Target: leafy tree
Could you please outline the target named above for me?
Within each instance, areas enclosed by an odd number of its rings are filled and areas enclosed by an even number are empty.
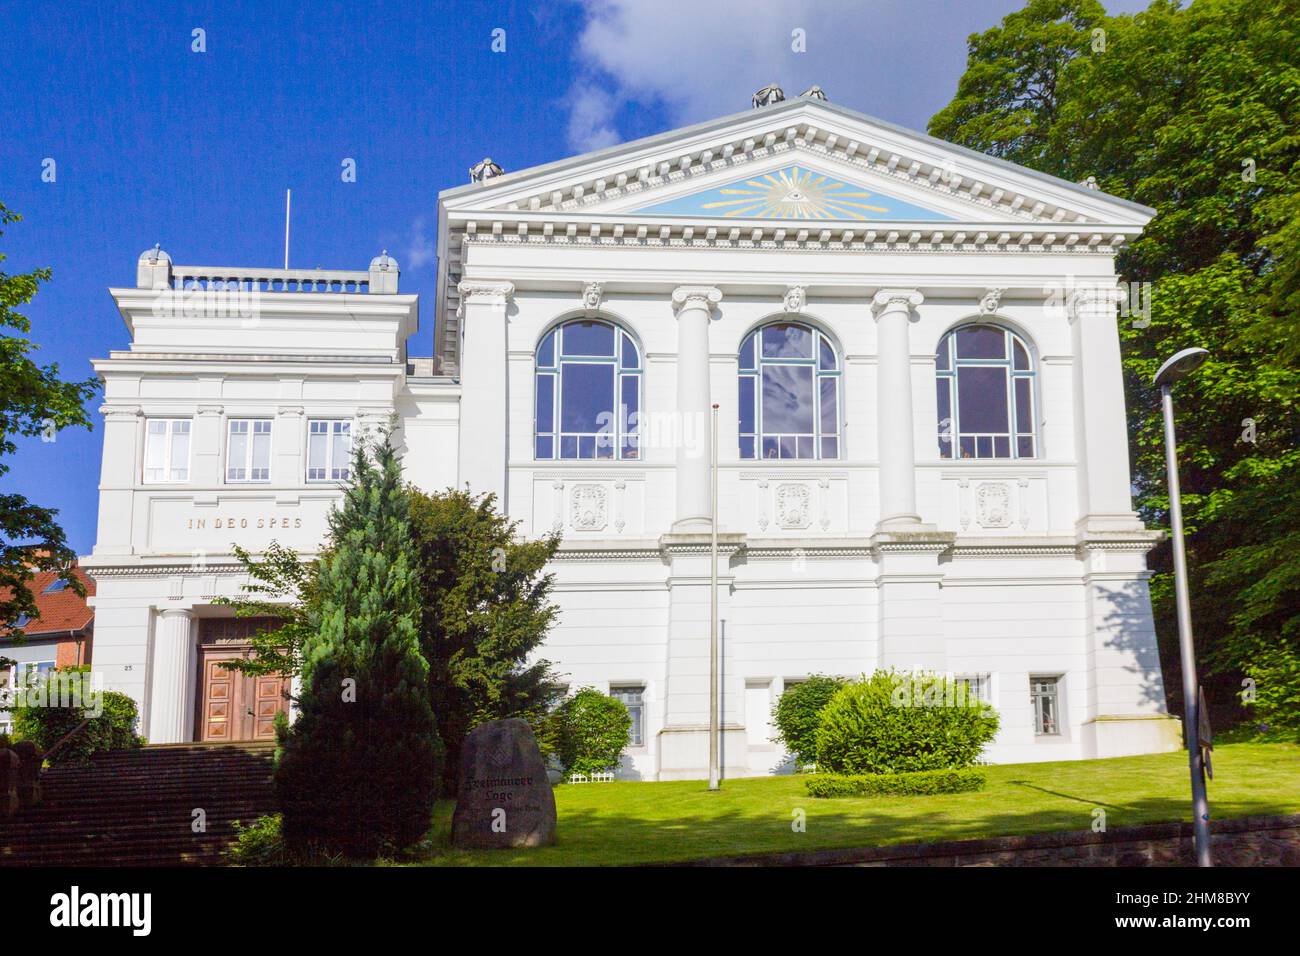
[[[773,709],[773,719],[778,732],[776,739],[803,765],[816,763],[816,734],[824,708],[837,691],[847,683],[843,678],[816,674],[805,680],[787,687]]]
[[[1136,16],[1104,17],[1090,0],[1034,0],[993,29],[970,39],[970,59],[955,100],[930,121],[934,134],[1079,182],[1093,176],[1102,190],[1155,207],[1159,214],[1117,260],[1122,279],[1150,285],[1150,324],[1126,323],[1121,329],[1136,504],[1148,525],[1168,526],[1160,404],[1150,378],[1163,358],[1188,345],[1208,348],[1213,361],[1177,387],[1179,454],[1200,674],[1215,721],[1238,719],[1240,682],[1266,655],[1270,661],[1300,658],[1300,574],[1294,557],[1300,505],[1300,336],[1296,336],[1300,286],[1300,29],[1298,0],[1196,0],[1184,9],[1171,0],[1158,0]],[[1152,596],[1171,708],[1183,706],[1168,543],[1151,552]],[[1042,52],[1049,40],[1056,52],[1049,97],[1020,96],[1022,89],[1045,89]],[[1275,681],[1297,671],[1275,663],[1268,669]],[[1094,44],[1094,29],[1104,30],[1104,45]]]
[[[433,495],[411,489],[411,515],[423,579],[421,645],[429,664],[430,696],[448,752],[446,787],[454,792],[461,745],[469,730],[486,720],[521,717],[537,728],[559,693],[547,660],[533,659],[557,613],[549,599],[553,578],[543,570],[560,545],[557,534],[531,541],[517,538],[517,525],[495,509],[495,498],[452,489]]]
[[[41,436],[50,439],[57,431],[72,426],[90,428],[92,424],[83,404],[97,392],[98,384],[93,378],[80,382],[61,381],[57,364],[39,365],[31,356],[39,347],[29,340],[30,321],[16,309],[28,303],[52,273],[47,267],[14,276],[0,270],[0,479],[11,469],[5,458],[17,450],[16,438]],[[0,637],[22,637],[15,624],[22,616],[38,617],[38,610],[29,583],[37,571],[64,570],[77,558],[56,519],[57,509],[43,507],[18,494],[0,493]],[[6,224],[19,221],[21,217],[0,204],[0,237]],[[69,577],[69,585],[75,593],[85,596],[84,584],[74,575]]]
[[[455,793],[461,744],[470,730],[485,720],[522,717],[537,729],[561,693],[548,661],[532,658],[555,617],[549,598],[552,580],[544,568],[559,546],[558,535],[530,542],[516,538],[517,525],[496,511],[494,499],[452,489],[432,495],[408,486],[411,529],[420,560],[420,648],[428,664],[429,696],[446,749],[444,792]],[[300,674],[304,636],[314,633],[319,615],[319,568],[337,543],[330,541],[318,562],[303,562],[292,549],[273,543],[260,560],[236,547],[233,551],[251,575],[243,597],[226,600],[240,617],[275,617],[277,626],[254,637],[249,659],[230,663],[230,668],[248,673]]]
[[[330,516],[330,547],[315,573],[312,597],[317,630],[305,636],[300,650],[302,686],[298,718],[292,728],[280,724],[281,753],[275,776],[287,847],[298,851],[311,846],[369,857],[385,848],[401,848],[421,838],[429,827],[441,771],[442,750],[427,692],[428,666],[419,651],[419,564],[410,524],[410,499],[388,436],[371,459],[360,442],[353,456],[353,476],[342,503]]]
[[[544,722],[544,731],[566,775],[604,773],[615,769],[630,742],[632,721],[624,702],[587,686],[579,690],[556,707]]]

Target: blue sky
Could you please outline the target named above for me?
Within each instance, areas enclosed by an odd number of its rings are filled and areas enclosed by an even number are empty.
[[[0,116],[0,201],[24,216],[0,240],[7,273],[50,265],[54,275],[27,309],[43,361],[58,362],[66,378],[90,376],[89,361],[129,343],[106,288],[134,285],[136,256],[156,242],[184,264],[274,266],[282,260],[284,189],[293,188],[292,266],[361,269],[384,247],[400,261],[402,289],[433,299],[437,191],[466,182],[466,169],[487,154],[510,171],[747,108],[752,91],[774,80],[792,94],[817,82],[834,102],[917,129],[950,100],[965,63],[965,39],[1022,5],[1018,0],[710,0],[563,0],[551,3],[461,3],[10,3],[0,13]],[[65,431],[53,443],[23,442],[4,489],[59,509],[72,547],[87,554],[94,543],[101,434],[97,415],[95,432]],[[428,304],[414,355],[433,351]],[[1147,5],[1133,0],[1108,0],[1111,13],[1133,12]],[[356,160],[356,182],[342,182],[341,162]],[[791,51],[794,29],[806,31],[806,52]],[[206,52],[191,51],[195,28],[205,30]],[[493,30],[505,30],[505,53],[492,52]],[[54,159],[56,180],[42,182],[44,160]]]

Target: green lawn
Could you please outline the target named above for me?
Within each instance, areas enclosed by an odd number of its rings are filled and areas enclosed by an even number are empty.
[[[1093,808],[1105,808],[1108,827],[1189,819],[1188,769],[1182,752],[1105,760],[989,766],[987,788],[979,793],[918,797],[884,797],[817,800],[807,796],[802,777],[790,776],[727,780],[719,793],[709,793],[705,782],[621,783],[557,786],[558,840],[554,847],[517,851],[464,851],[448,846],[452,803],[438,805],[432,851],[421,856],[416,865],[607,865],[675,861],[742,854],[956,840],[1060,830],[1085,830],[1091,826]],[[1210,784],[1211,809],[1215,818],[1300,812],[1300,745],[1240,743],[1215,748],[1213,760],[1217,778]],[[807,811],[806,833],[793,833],[791,824],[796,807]]]

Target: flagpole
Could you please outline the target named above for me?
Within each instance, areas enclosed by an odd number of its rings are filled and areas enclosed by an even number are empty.
[[[289,270],[290,221],[290,212],[291,190],[286,188],[285,223],[284,254],[284,269]]]
[[[717,573],[718,551],[718,415],[719,405],[715,402],[712,406],[711,437],[711,493],[712,497],[711,516],[710,575],[710,682],[709,705],[709,791],[720,790],[718,681],[719,661],[718,620],[718,588]]]

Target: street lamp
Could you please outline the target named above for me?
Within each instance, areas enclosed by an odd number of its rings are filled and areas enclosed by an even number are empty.
[[[1196,672],[1180,498],[1172,392],[1172,386],[1199,368],[1210,355],[1203,348],[1188,348],[1177,353],[1164,362],[1154,377],[1153,384],[1161,390],[1175,582],[1175,588],[1184,702],[1184,738],[1188,754],[1193,802],[1195,847],[1198,866],[1212,866],[1209,827],[1209,812],[1204,763],[1199,737],[1200,718],[1198,684]]]

